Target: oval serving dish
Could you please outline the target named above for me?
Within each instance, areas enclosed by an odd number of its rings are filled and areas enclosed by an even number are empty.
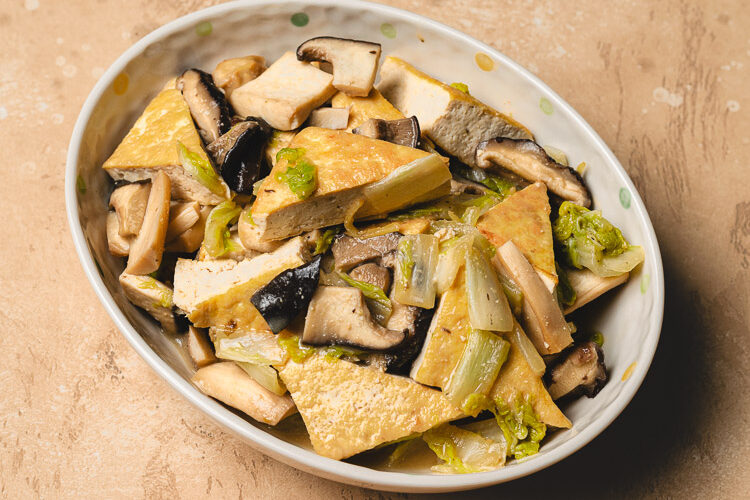
[[[75,246],[88,279],[111,318],[139,355],[163,378],[195,406],[255,448],[287,464],[322,477],[363,487],[406,492],[444,492],[488,486],[531,474],[569,456],[602,432],[629,403],[646,375],[659,338],[663,313],[664,292],[662,265],[657,240],[644,206],[627,174],[604,142],[568,104],[529,72],[490,47],[466,35],[422,16],[385,6],[350,0],[327,0],[315,2],[239,1],[213,7],[179,18],[141,39],[116,60],[96,84],[81,110],[69,145],[65,184],[66,206]],[[294,436],[242,417],[203,394],[189,382],[192,369],[175,346],[148,317],[125,299],[117,280],[124,263],[108,253],[104,227],[112,181],[100,167],[146,105],[167,80],[188,67],[212,68],[223,58],[259,53],[271,61],[305,40],[322,35],[362,39],[382,43],[384,55],[396,55],[443,82],[465,82],[478,99],[518,119],[533,132],[539,142],[564,150],[573,165],[586,162],[585,179],[593,195],[594,205],[633,242],[644,246],[646,261],[632,273],[630,281],[598,304],[591,327],[606,332],[605,354],[611,380],[594,399],[582,398],[563,408],[574,428],[552,434],[535,457],[494,471],[460,475],[437,475],[425,470],[380,470],[324,458],[299,443]]]

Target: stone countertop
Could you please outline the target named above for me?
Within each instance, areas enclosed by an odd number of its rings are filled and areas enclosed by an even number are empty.
[[[635,182],[651,214],[664,257],[667,297],[662,340],[644,385],[620,418],[588,447],[554,467],[515,482],[449,498],[580,497],[607,498],[664,497],[741,497],[750,487],[750,348],[750,228],[750,86],[750,11],[743,0],[718,0],[710,2],[585,0],[558,2],[455,0],[389,0],[389,4],[424,14],[491,44],[538,75],[583,115],[615,152]],[[65,150],[79,109],[101,72],[128,46],[160,25],[213,2],[201,0],[65,0],[5,0],[0,7],[0,142],[4,163],[0,199],[4,221],[0,228],[0,354],[0,497],[245,498],[398,498],[406,495],[379,493],[322,480],[274,461],[218,428],[159,379],[124,341],[97,300],[80,267],[68,231],[63,196]]]

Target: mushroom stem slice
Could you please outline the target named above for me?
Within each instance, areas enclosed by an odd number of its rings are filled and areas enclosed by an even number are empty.
[[[558,353],[572,343],[570,329],[559,307],[557,300],[547,288],[533,267],[512,241],[509,241],[498,249],[496,256],[493,262],[496,267],[501,266],[511,279],[522,289],[524,298],[523,305],[523,314],[525,321],[526,330],[539,353],[543,355]]]
[[[568,270],[567,275],[571,286],[576,294],[576,300],[572,305],[565,309],[564,313],[568,314],[587,304],[612,289],[624,283],[628,280],[629,276],[628,272],[612,277],[601,277],[586,269],[580,270]]]
[[[113,191],[110,197],[109,206],[115,209],[119,222],[119,234],[125,238],[137,235],[141,227],[143,220],[151,186],[148,184],[133,183],[119,187]]]
[[[347,287],[321,286],[317,290],[308,307],[302,339],[305,343],[315,345],[346,345],[371,350],[385,350],[393,348],[402,343],[406,335],[406,331],[398,331],[390,330],[379,325],[373,320],[362,293],[358,288]]]
[[[301,61],[317,61],[330,63],[333,67],[333,86],[351,96],[367,96],[373,86],[381,52],[381,44],[364,41],[331,37],[316,37],[302,43],[297,49],[297,58]]]
[[[187,334],[187,344],[189,355],[198,369],[218,361],[217,357],[215,356],[214,351],[206,330],[197,328],[191,325]]]
[[[120,223],[119,222],[119,218],[116,212],[112,211],[107,213],[106,228],[108,247],[111,254],[118,257],[128,257],[131,241],[134,237],[123,237],[119,232]]]
[[[224,95],[216,86],[211,75],[198,69],[188,69],[177,79],[177,88],[181,91],[184,98],[187,103],[194,121],[200,130],[201,135],[206,143],[213,142],[231,129],[231,114],[228,104]]]
[[[200,220],[200,205],[196,202],[172,202],[170,206],[169,223],[166,235],[166,241],[170,242],[178,236],[192,227]]]
[[[352,130],[353,133],[362,135],[376,139],[387,141],[392,143],[415,148],[417,147],[420,139],[420,129],[418,121],[414,115],[408,118],[393,120],[385,120],[374,118],[367,120],[358,127]]]
[[[550,157],[541,146],[531,140],[499,137],[481,142],[477,146],[475,157],[476,165],[486,169],[496,165],[531,182],[544,182],[549,190],[561,198],[585,207],[591,207],[591,196],[580,175],[573,169],[560,164]]]
[[[324,107],[313,110],[310,116],[308,124],[309,126],[325,128],[335,130],[342,130],[347,128],[349,119],[349,108]]]
[[[130,274],[143,275],[154,272],[159,268],[165,244],[166,234],[169,222],[170,196],[170,178],[162,171],[158,171],[154,177],[141,230],[130,248],[126,272]]]
[[[217,87],[222,88],[228,98],[235,89],[256,78],[266,70],[265,59],[261,56],[251,55],[246,57],[233,58],[224,60],[217,64],[212,74],[213,79]]]
[[[604,363],[604,354],[600,347],[591,340],[572,349],[563,361],[551,370],[551,383],[549,387],[550,396],[556,400],[564,396],[583,393],[589,397],[594,397],[606,383],[607,379],[606,367]]]

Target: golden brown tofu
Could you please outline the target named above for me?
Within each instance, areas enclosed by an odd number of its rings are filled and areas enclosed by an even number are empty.
[[[215,194],[188,173],[181,165],[177,150],[177,141],[182,142],[188,150],[198,155],[207,162],[209,161],[198,132],[195,126],[188,106],[179,90],[169,88],[160,92],[149,104],[111,156],[104,162],[103,167],[113,179],[135,182],[154,178],[157,172],[163,171],[169,176],[171,183],[171,198],[195,201],[207,205],[214,205],[229,198],[229,188],[222,182],[226,192],[222,196]]]
[[[280,239],[314,229],[342,223],[348,208],[362,196],[362,189],[367,185],[382,179],[399,167],[430,154],[424,151],[373,139],[341,131],[309,127],[297,134],[287,147],[303,149],[305,158],[315,165],[317,172],[317,188],[311,196],[301,200],[287,184],[277,178],[277,174],[285,172],[288,166],[287,160],[282,159],[273,169],[262,185],[252,208],[253,219],[261,234],[261,238],[267,240]],[[356,213],[359,218],[377,214],[364,208]],[[449,182],[446,183],[445,195],[449,189]]]
[[[498,248],[511,239],[537,271],[546,275],[554,284],[558,283],[555,265],[552,231],[550,219],[550,207],[546,187],[543,183],[535,183],[511,195],[501,203],[492,208],[480,218],[477,224],[477,228],[494,246]]]
[[[322,456],[339,460],[372,448],[380,444],[427,430],[448,421],[463,417],[463,412],[449,403],[442,393],[414,382],[408,378],[384,373],[376,368],[366,367],[316,354],[311,356],[301,363],[290,361],[278,372],[289,391],[305,423],[315,451]]]
[[[382,96],[378,90],[373,88],[367,97],[353,97],[341,92],[334,95],[331,102],[333,107],[349,107],[349,120],[346,128],[350,131],[359,126],[366,121],[372,118],[387,120],[395,120],[405,118],[404,115]]]

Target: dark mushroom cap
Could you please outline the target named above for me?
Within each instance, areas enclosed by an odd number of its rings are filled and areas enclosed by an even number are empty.
[[[528,139],[515,139],[500,137],[481,142],[476,146],[475,159],[477,165],[482,168],[489,168],[496,165],[531,182],[544,182],[550,191],[561,198],[588,208],[591,204],[591,195],[581,176],[576,170],[558,163],[547,154],[544,149],[535,142]]]
[[[198,69],[191,68],[185,71],[177,80],[177,85],[189,107],[193,119],[198,127],[205,142],[209,144],[230,130],[231,124],[231,113],[229,105],[223,93],[216,86],[211,75]]]
[[[268,173],[264,157],[264,149],[274,130],[261,118],[249,117],[244,121],[240,122],[235,125],[226,133],[207,147],[208,151],[213,154],[223,179],[233,191],[243,194],[251,194],[253,184]]]

